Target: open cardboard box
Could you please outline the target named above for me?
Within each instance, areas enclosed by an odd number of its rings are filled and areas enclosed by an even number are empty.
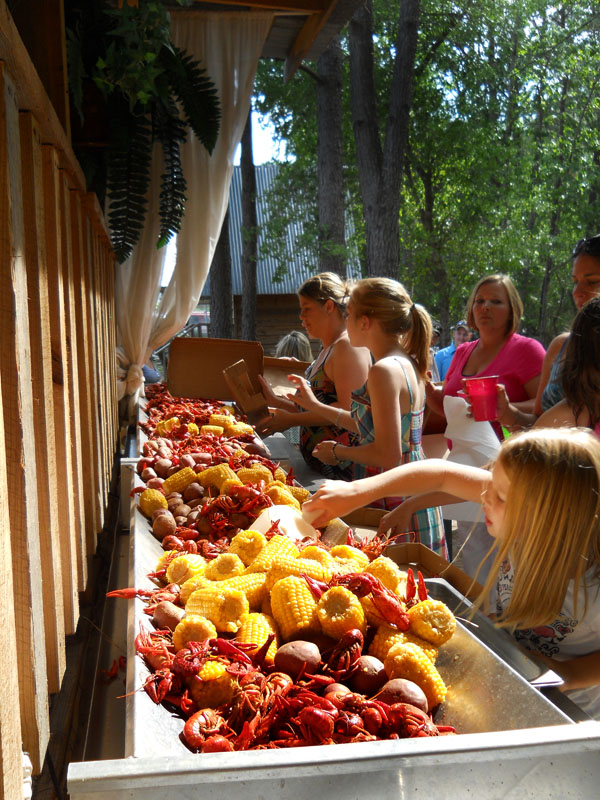
[[[288,381],[287,376],[291,374],[295,374],[303,376],[310,362],[301,361],[291,358],[283,357],[279,358],[273,357],[264,357],[264,378],[276,394],[280,395],[284,395],[294,390],[294,386]]]
[[[460,592],[463,596],[473,600],[481,594],[483,588],[468,575],[421,543],[408,542],[389,545],[383,553],[405,569],[410,566],[421,571],[424,577],[440,577],[444,579]],[[386,512],[380,509],[368,508],[363,508],[355,511],[343,518],[343,522],[354,531],[355,535],[363,540],[372,538],[376,533],[379,521]]]

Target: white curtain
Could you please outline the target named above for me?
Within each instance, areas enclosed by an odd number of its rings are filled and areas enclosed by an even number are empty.
[[[198,59],[217,89],[221,108],[220,132],[211,156],[190,131],[187,142],[182,146],[183,173],[187,182],[186,212],[177,239],[177,259],[171,280],[158,304],[164,249],[156,250],[158,234],[157,196],[161,169],[160,158],[154,158],[147,220],[142,236],[130,259],[116,268],[116,312],[119,338],[118,359],[118,397],[130,396],[129,408],[131,413],[143,384],[142,366],[153,352],[181,329],[196,306],[206,279],[227,207],[235,151],[240,141],[249,111],[256,67],[274,16],[270,13],[207,13],[179,12],[170,18],[173,43]]]

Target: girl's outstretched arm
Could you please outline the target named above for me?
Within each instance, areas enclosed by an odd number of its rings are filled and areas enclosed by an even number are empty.
[[[317,527],[336,517],[342,516],[384,497],[393,496],[411,496],[436,491],[440,491],[460,499],[476,502],[480,502],[482,492],[487,486],[491,478],[490,472],[483,469],[457,464],[440,459],[428,459],[423,461],[402,465],[377,475],[352,482],[336,481],[325,481],[313,497],[304,502],[303,509],[311,517],[311,522]]]
[[[418,511],[437,506],[463,502],[462,498],[450,495],[443,492],[432,492],[426,494],[413,496],[406,499],[398,506],[381,517],[378,528],[379,534],[386,534],[391,528],[396,533],[400,533],[411,529],[412,516]]]
[[[575,658],[563,661],[559,661],[543,655],[536,653],[536,658],[543,662],[551,669],[563,678],[564,684],[559,688],[564,691],[587,688],[596,685],[600,682],[600,650],[589,654]]]

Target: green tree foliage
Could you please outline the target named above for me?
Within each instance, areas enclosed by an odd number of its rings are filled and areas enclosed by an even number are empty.
[[[600,231],[600,51],[599,44],[600,10],[597,3],[574,0],[557,4],[541,0],[496,0],[422,0],[409,147],[400,205],[400,260],[398,277],[445,325],[464,314],[465,302],[477,278],[500,270],[513,276],[525,303],[523,330],[546,342],[569,324],[574,311],[570,295],[570,253],[575,240]],[[286,168],[308,175],[314,167],[314,106],[310,99],[311,83],[294,79],[287,87],[269,78],[275,67],[266,66],[259,71],[260,108],[266,110],[297,160]],[[397,8],[381,0],[374,0],[374,42],[375,76],[380,130],[388,110]],[[350,209],[360,237],[362,212],[357,184],[346,82],[345,95],[345,178]]]

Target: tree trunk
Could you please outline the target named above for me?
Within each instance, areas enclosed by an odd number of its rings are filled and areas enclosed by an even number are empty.
[[[231,260],[229,234],[229,211],[227,211],[223,223],[220,236],[214,253],[209,275],[210,279],[210,322],[209,329],[211,337],[234,339],[233,314],[233,302]]]
[[[241,194],[242,212],[242,250],[241,273],[243,290],[241,294],[241,331],[242,339],[254,341],[256,337],[257,285],[257,241],[258,231],[256,205],[256,197],[257,193],[255,167],[253,162],[252,141],[252,111],[250,110],[242,138],[241,163],[242,190]]]
[[[342,126],[342,53],[338,38],[334,39],[316,63],[318,76],[316,95],[317,105],[318,145],[317,156],[318,188],[319,248],[319,262],[321,271],[332,271],[345,278],[347,273],[346,260],[343,254],[345,247],[345,235],[344,220],[345,198],[343,172]]]
[[[360,186],[365,218],[367,271],[369,275],[383,275],[398,279],[399,268],[399,241],[398,220],[402,171],[407,147],[420,7],[419,0],[403,0],[400,7],[400,15],[395,46],[396,55],[388,106],[385,139],[382,147],[378,122],[373,63],[373,43],[372,1],[368,2],[353,15],[349,29],[350,55],[350,90],[353,124]]]

